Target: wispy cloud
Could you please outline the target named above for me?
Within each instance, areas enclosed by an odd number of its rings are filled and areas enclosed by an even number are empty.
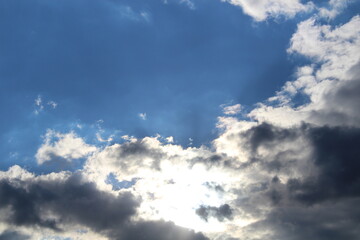
[[[308,2],[305,4],[298,0],[262,0],[258,1],[248,0],[221,0],[240,7],[243,9],[244,13],[254,18],[255,21],[263,21],[270,17],[275,18],[280,17],[278,16],[283,16],[287,18],[293,18],[297,13],[302,12],[307,12],[312,11],[315,7],[312,2]]]
[[[46,103],[41,95],[38,95],[36,99],[34,101],[34,106],[35,108],[34,113],[37,115],[46,110],[47,107],[51,109],[55,109],[58,105],[59,104],[52,100],[47,101],[47,103]]]
[[[145,113],[139,113],[138,115],[140,119],[145,120],[147,119],[147,114]]]

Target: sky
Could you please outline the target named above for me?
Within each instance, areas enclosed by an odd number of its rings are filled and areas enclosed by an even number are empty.
[[[276,240],[331,239],[356,240],[360,234],[360,174],[360,13],[360,2],[356,0],[258,0],[19,0],[0,0],[0,240],[86,240]]]

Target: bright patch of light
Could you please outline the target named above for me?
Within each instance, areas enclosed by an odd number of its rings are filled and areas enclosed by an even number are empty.
[[[140,209],[147,215],[157,219],[163,219],[167,221],[171,221],[180,226],[204,232],[217,232],[225,230],[225,225],[214,218],[210,218],[207,222],[200,218],[196,213],[196,209],[202,205],[215,206],[217,207],[227,202],[222,195],[214,190],[208,188],[205,184],[212,181],[221,182],[226,176],[222,173],[208,170],[202,165],[195,165],[192,169],[185,165],[175,165],[170,162],[167,162],[162,165],[162,173],[154,174],[151,178],[140,180],[136,186],[136,191],[140,190],[140,192],[145,191],[149,192],[146,199]]]

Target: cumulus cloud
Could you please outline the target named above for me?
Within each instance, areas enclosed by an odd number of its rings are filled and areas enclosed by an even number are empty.
[[[36,157],[38,164],[43,164],[46,162],[70,162],[75,159],[83,158],[93,152],[96,151],[96,147],[86,144],[83,139],[79,137],[73,132],[63,134],[50,130],[49,129],[44,137],[44,143],[40,147],[37,152],[35,157]]]
[[[313,61],[313,64],[298,68],[296,81],[287,82],[281,91],[275,96],[269,99],[269,103],[263,103],[249,114],[251,118],[261,121],[267,121],[277,125],[287,126],[301,123],[303,121],[319,124],[358,126],[359,122],[359,118],[358,111],[354,111],[354,96],[358,96],[357,89],[359,66],[360,59],[358,53],[360,50],[360,32],[358,26],[360,22],[359,16],[355,16],[348,22],[343,25],[334,28],[328,25],[320,25],[312,18],[298,24],[298,28],[291,40],[291,44],[288,52],[294,54],[300,54],[307,57]],[[293,107],[293,97],[299,94],[308,100],[306,103],[297,107]],[[347,92],[352,96],[351,98],[345,97],[343,92]],[[345,104],[338,104],[341,103],[350,103],[351,107]],[[353,86],[352,90],[349,90],[349,86]]]

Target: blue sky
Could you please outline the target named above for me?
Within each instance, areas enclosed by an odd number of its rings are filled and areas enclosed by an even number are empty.
[[[360,79],[360,2],[355,0],[257,0],[0,0],[0,217],[0,239],[86,239],[145,240],[140,236],[150,236],[157,240],[203,240],[250,240],[357,239],[360,214],[356,209],[360,203],[358,149],[360,142]]]
[[[19,148],[24,149],[22,157],[32,158],[41,141],[40,137],[49,128],[68,132],[76,123],[87,126],[94,125],[99,120],[103,120],[103,128],[139,137],[150,136],[158,133],[165,136],[174,136],[178,143],[187,145],[191,137],[195,145],[206,144],[217,134],[214,130],[217,116],[221,114],[220,104],[240,103],[249,108],[254,104],[271,96],[285,81],[290,79],[294,68],[294,62],[289,60],[285,50],[290,37],[296,27],[296,22],[280,20],[257,23],[242,13],[241,9],[219,1],[197,1],[193,10],[186,4],[170,0],[168,4],[158,1],[41,1],[1,1],[0,26],[2,30],[0,51],[1,103],[2,117],[1,137],[4,144],[1,148],[2,159],[9,159],[7,164],[2,163],[2,167],[10,165],[9,154]],[[58,106],[54,110],[48,105],[38,114],[34,114],[34,101],[39,95],[45,105],[50,101],[56,102]],[[146,113],[146,121],[139,118],[138,113]]]

